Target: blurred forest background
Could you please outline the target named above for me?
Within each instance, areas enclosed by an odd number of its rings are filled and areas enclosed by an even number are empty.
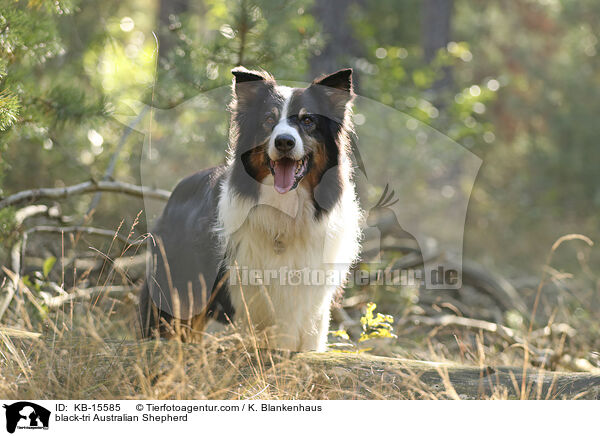
[[[333,0],[322,1],[192,0],[0,0],[0,197],[26,189],[67,186],[87,180],[110,178],[139,185],[143,134],[125,129],[118,116],[133,117],[128,101],[139,101],[158,109],[170,109],[202,93],[231,83],[231,67],[262,68],[285,80],[307,82],[315,76],[348,66],[354,68],[358,94],[405,113],[439,131],[481,158],[483,163],[470,199],[465,230],[464,255],[511,279],[528,280],[541,275],[553,242],[566,233],[585,234],[594,241],[600,241],[600,130],[597,118],[600,113],[600,60],[599,51],[600,3],[594,0]],[[598,304],[598,280],[593,272],[600,262],[598,250],[576,241],[559,249],[552,258],[553,270],[562,270],[579,278],[583,294],[568,290],[577,303],[569,313],[587,321],[592,315],[580,308]],[[103,194],[90,217],[92,198],[80,195],[61,202],[62,213],[87,224],[110,229],[132,227],[144,202],[124,196]],[[192,129],[195,119],[184,119],[172,141],[181,146],[182,161],[197,153],[199,162],[220,163],[225,148],[201,148],[205,135],[226,135],[226,122],[215,125],[213,131],[200,134]],[[9,265],[9,249],[22,231],[14,222],[15,208],[0,209],[0,264]],[[40,259],[60,255],[60,238],[34,246]],[[143,219],[136,226],[136,234],[146,233]]]
[[[113,178],[139,184],[141,135],[134,133],[119,145],[124,128],[113,116],[128,111],[123,102],[136,99],[159,108],[171,108],[201,92],[231,83],[230,69],[238,64],[266,69],[284,80],[309,81],[316,75],[350,65],[356,70],[357,93],[404,112],[436,128],[484,160],[470,202],[466,228],[465,253],[510,275],[541,266],[553,241],[565,233],[583,233],[595,240],[600,228],[600,153],[597,116],[600,112],[600,58],[597,54],[600,4],[592,0],[396,1],[264,1],[164,0],[90,1],[0,0],[0,188],[3,196],[28,188],[69,185],[92,178],[102,179],[114,153],[120,146]],[[104,196],[93,222],[112,228],[124,217],[130,224],[139,210],[129,199]],[[88,210],[90,199],[78,198],[69,206],[82,215]],[[175,140],[188,149],[200,140],[186,136],[185,128]],[[153,30],[160,41],[158,57]],[[223,151],[215,149],[212,161]]]

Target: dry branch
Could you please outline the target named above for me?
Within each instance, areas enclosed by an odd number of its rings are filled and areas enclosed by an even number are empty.
[[[132,122],[132,123],[126,126],[112,155],[102,180],[107,181],[111,179],[113,175],[118,159],[130,134],[134,131],[135,126],[141,121],[148,111],[149,106],[144,106],[144,107]],[[97,206],[101,198],[102,192],[97,192],[94,196],[88,208],[86,215],[89,215]]]
[[[168,200],[170,193],[169,191],[130,184],[129,183],[112,181],[88,181],[79,184],[60,188],[42,188],[23,191],[9,196],[0,201],[0,209],[26,201],[32,201],[40,199],[62,199],[74,195],[78,195],[97,192],[107,192],[120,193],[140,197],[144,197],[161,200]]]
[[[0,320],[8,308],[13,299],[18,286],[19,277],[18,277],[21,267],[21,257],[22,239],[19,239],[11,248],[10,257],[11,255],[11,268],[17,275],[9,280],[8,281],[5,290],[6,294],[0,303]],[[31,205],[18,210],[15,214],[15,222],[17,227],[20,227],[27,218],[44,213],[48,213],[48,207],[43,205]]]
[[[45,304],[50,308],[57,308],[62,306],[65,304],[75,300],[82,300],[86,301],[99,296],[123,297],[131,294],[136,289],[129,286],[96,286],[98,287],[84,288],[78,288],[65,295],[62,295],[45,299]]]
[[[516,331],[504,325],[477,319],[468,318],[447,314],[433,317],[414,315],[408,317],[402,320],[403,323],[410,322],[430,326],[444,327],[451,326],[468,328],[485,331],[491,333],[496,334],[510,344],[521,346],[533,355],[532,363],[537,366],[543,366],[548,365],[549,361],[557,360],[561,356],[551,349],[541,349],[531,344],[530,340],[555,333],[571,336],[575,334],[575,330],[571,327],[563,323],[536,331],[529,335],[529,341],[520,336]]]
[[[36,226],[29,229],[24,233],[27,235],[33,233],[54,233],[58,234],[69,233],[81,233],[89,235],[105,237],[113,239],[117,239],[126,244],[131,245],[139,245],[144,243],[145,238],[139,241],[133,241],[119,234],[115,231],[106,229],[84,226],[55,227],[53,226]]]
[[[512,343],[518,343],[523,341],[517,336],[514,330],[503,325],[482,320],[467,318],[448,314],[435,317],[430,317],[415,315],[408,317],[404,321],[412,322],[416,324],[421,324],[429,326],[454,326],[471,328],[481,330],[492,333],[496,333],[504,339]]]

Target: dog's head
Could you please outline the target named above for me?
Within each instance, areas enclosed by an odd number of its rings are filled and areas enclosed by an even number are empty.
[[[327,184],[340,185],[341,181],[336,169],[348,146],[347,133],[350,128],[349,113],[353,96],[352,69],[345,69],[317,79],[308,88],[292,88],[277,85],[273,77],[266,72],[252,71],[239,67],[232,71],[234,76],[232,109],[231,156],[244,172],[257,182],[271,185],[280,194],[286,194],[301,185],[312,191],[319,190],[318,186],[327,178]],[[322,192],[327,197],[332,186]],[[248,186],[237,186],[244,193]],[[248,179],[245,183],[240,178],[239,183],[247,185]]]

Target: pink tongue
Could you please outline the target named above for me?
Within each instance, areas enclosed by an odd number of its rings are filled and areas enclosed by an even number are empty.
[[[273,162],[274,166],[274,186],[277,191],[281,194],[288,192],[292,187],[294,183],[296,163],[293,159],[284,158]]]

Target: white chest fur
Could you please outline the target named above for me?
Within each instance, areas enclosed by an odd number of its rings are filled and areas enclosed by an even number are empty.
[[[337,288],[343,284],[350,266],[358,255],[360,231],[359,227],[360,213],[352,184],[347,185],[339,202],[334,209],[317,220],[313,204],[307,191],[300,187],[283,195],[276,192],[272,186],[272,179],[270,175],[261,186],[259,201],[251,201],[231,194],[226,183],[219,203],[220,230],[224,236],[225,261],[230,273],[230,294],[236,313],[234,320],[236,324],[264,333],[269,347],[293,350],[324,350],[329,326],[330,305]]]

